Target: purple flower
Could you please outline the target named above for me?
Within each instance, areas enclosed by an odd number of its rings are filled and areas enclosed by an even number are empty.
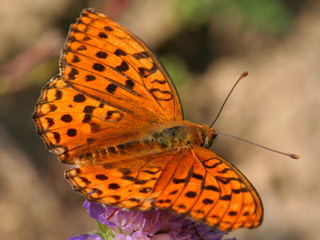
[[[123,210],[94,202],[86,201],[83,206],[87,209],[90,216],[97,220],[101,231],[99,234],[88,234],[71,238],[68,240],[103,240],[107,239],[122,240],[186,240],[190,239],[221,240],[226,233],[215,230],[209,226],[201,225],[190,220],[163,210],[137,211],[131,211]]]
[[[84,235],[80,235],[69,238],[68,240],[104,240],[97,234],[82,234]]]

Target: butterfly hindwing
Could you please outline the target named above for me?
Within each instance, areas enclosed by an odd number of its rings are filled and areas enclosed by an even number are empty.
[[[175,161],[175,155],[167,152],[162,153],[159,153],[107,164],[83,167],[67,170],[66,177],[71,183],[76,191],[78,191],[85,195],[88,200],[100,202],[106,204],[128,209],[145,210],[154,208],[152,204],[159,193],[153,193],[152,190],[157,183],[159,179],[163,174],[167,164]]]
[[[191,218],[196,221],[215,227],[222,231],[229,231],[241,227],[257,227],[262,222],[262,204],[260,198],[251,184],[238,169],[214,153],[204,148],[197,147],[184,149],[177,152],[170,151],[138,158],[134,160],[135,164],[131,165],[126,162],[117,162],[106,165],[83,167],[67,171],[66,176],[76,190],[81,192],[90,200],[127,209],[146,210],[158,208],[170,210],[174,212]]]
[[[258,226],[261,224],[263,217],[263,208],[261,200],[257,192],[253,186],[241,172],[233,165],[208,149],[197,147],[192,150],[195,159],[195,163],[199,164],[199,161],[204,168],[206,177],[203,181],[202,190],[203,190],[196,204],[197,208],[193,208],[191,216],[195,219],[200,219],[206,216],[206,220],[209,225],[215,225],[223,231],[236,229],[240,227],[253,228]],[[205,213],[200,212],[199,215],[197,210],[206,209],[208,205],[212,207]],[[216,201],[209,196],[214,196],[213,192],[219,193],[219,196]]]

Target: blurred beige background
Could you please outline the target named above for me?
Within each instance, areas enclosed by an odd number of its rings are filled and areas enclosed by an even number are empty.
[[[242,72],[247,69],[250,75],[239,84],[214,127],[218,131],[235,135],[282,151],[300,154],[301,160],[294,160],[221,135],[214,143],[212,149],[237,166],[255,186],[263,201],[265,212],[264,222],[259,228],[252,230],[241,229],[231,233],[230,237],[241,239],[308,240],[318,239],[320,235],[320,164],[319,160],[320,112],[320,2],[315,0],[301,1],[288,0],[278,1],[261,0],[223,1],[166,0],[162,1],[140,0],[89,1],[63,0],[50,1],[38,0],[0,1],[0,198],[0,235],[2,239],[63,239],[95,229],[95,224],[82,207],[83,197],[75,193],[64,179],[63,172],[69,167],[62,164],[47,150],[35,131],[31,116],[42,85],[58,72],[58,59],[70,24],[74,22],[82,8],[91,6],[110,13],[140,37],[159,55],[175,82],[183,104],[186,119],[200,123],[211,123],[229,90]]]

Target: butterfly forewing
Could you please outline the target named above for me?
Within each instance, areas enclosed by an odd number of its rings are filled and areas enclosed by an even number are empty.
[[[127,141],[127,139],[137,135],[139,131],[134,129],[134,124],[139,125],[144,124],[142,119],[135,119],[132,114],[118,108],[102,103],[95,99],[84,94],[80,93],[72,88],[57,75],[43,88],[42,94],[37,103],[35,112],[33,116],[37,124],[38,132],[43,138],[48,148],[57,154],[61,160],[67,163],[75,163],[75,160],[85,154],[90,150],[98,148],[103,140],[103,146],[112,146],[122,141]],[[112,130],[112,134],[106,134]],[[128,130],[123,132],[124,127]]]
[[[128,30],[120,25],[109,17],[101,13],[91,10],[84,10],[76,23],[71,26],[68,38],[61,61],[62,78],[70,84],[74,88],[109,104],[134,112],[138,118],[143,118],[146,113],[151,112],[159,118],[170,120],[180,120],[183,118],[182,109],[179,98],[172,81],[160,63],[145,44]]]
[[[132,138],[139,138],[139,134],[144,135],[141,129],[165,123],[171,120],[178,120],[183,118],[181,105],[177,93],[171,80],[149,49],[137,38],[133,38],[133,34],[105,15],[89,9],[84,10],[77,22],[71,26],[68,38],[61,60],[61,68],[62,76],[57,76],[44,88],[34,115],[39,134],[43,137],[48,147],[58,155],[63,162],[74,163],[82,158],[88,161],[96,160],[102,155],[98,148],[112,146]],[[155,69],[144,76],[141,71],[147,73],[147,69]],[[113,147],[109,151],[114,152]],[[94,151],[98,152],[93,156]]]

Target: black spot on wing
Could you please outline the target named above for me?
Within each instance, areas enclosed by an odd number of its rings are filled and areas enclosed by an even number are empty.
[[[90,182],[86,177],[79,177],[83,183],[85,183],[87,185],[91,184],[91,180]]]
[[[212,199],[206,198],[204,199],[203,199],[202,203],[206,205],[209,205],[213,203],[214,201]]]
[[[77,63],[80,62],[80,58],[76,55],[74,55],[72,61],[73,63]]]
[[[83,39],[83,41],[88,41],[92,39],[89,37],[89,36],[85,36]]]
[[[208,185],[204,187],[204,189],[216,192],[220,192],[221,190],[217,187],[213,185]]]
[[[173,183],[177,184],[184,183],[186,182],[186,178],[180,179],[174,178],[173,181]]]
[[[142,185],[148,182],[150,180],[141,180],[137,179],[135,182],[135,184]]]
[[[120,121],[123,117],[123,113],[119,111],[108,111],[106,115],[105,120],[111,120],[112,118],[112,121]],[[114,115],[115,117],[112,116]]]
[[[124,72],[128,70],[129,68],[129,66],[127,62],[123,60],[120,65],[115,68],[116,70],[120,72]]]
[[[87,47],[83,45],[82,45],[78,47],[77,50],[78,51],[82,51],[87,50]]]
[[[117,170],[122,173],[124,175],[129,175],[132,171],[130,169],[126,168],[121,168]]]
[[[106,52],[102,51],[98,51],[96,54],[97,57],[103,59],[107,58],[108,54]]]
[[[77,74],[78,75],[79,74],[78,70],[74,68],[72,68],[68,75],[68,76],[70,80],[74,80]]]
[[[86,99],[86,97],[82,94],[78,94],[74,96],[73,101],[76,102],[80,103],[85,101]]]
[[[126,80],[126,84],[125,82],[126,87],[130,89],[131,90],[132,90],[135,84],[134,81],[133,81],[130,79]]]
[[[96,77],[93,75],[88,74],[87,76],[86,74],[86,81],[92,81],[96,80]]]
[[[139,203],[141,201],[139,199],[135,198],[131,197],[133,198],[127,199],[130,201]]]
[[[231,182],[229,181],[236,181],[240,182],[242,181],[238,178],[228,178],[220,177],[216,176],[215,179],[224,184],[227,184]]]
[[[141,77],[145,78],[155,73],[158,69],[158,67],[154,64],[152,68],[150,69],[143,67],[139,67],[138,70]]]
[[[145,170],[141,171],[152,175],[158,174],[157,173],[162,170],[160,167],[159,169],[155,171],[147,170]]]
[[[131,176],[129,176],[125,175],[120,178],[133,182],[137,179],[136,178]]]
[[[89,123],[91,121],[92,117],[92,115],[90,114],[85,114],[84,119],[83,117],[82,123]]]
[[[63,95],[61,90],[56,90],[55,97],[56,97],[56,101],[57,100],[63,99],[62,98]]]
[[[92,114],[94,110],[96,107],[94,106],[87,105],[87,107],[86,105],[83,111],[83,112],[88,114]]]
[[[101,65],[103,64],[98,63],[94,63],[93,65],[93,69],[97,71],[102,72],[105,70],[105,66]]]
[[[118,201],[122,198],[118,195],[111,195],[110,197],[114,198],[117,202]]]
[[[230,201],[231,200],[231,196],[233,195],[229,194],[231,195],[225,195],[220,197],[221,200]]]
[[[73,119],[71,115],[67,114],[66,114],[62,116],[61,119],[62,121],[68,123],[72,121]]]
[[[178,193],[178,190],[175,190],[171,192],[167,195],[174,195]]]
[[[106,175],[102,174],[98,174],[94,177],[96,177],[96,179],[101,180],[107,180],[108,178]]]
[[[56,132],[52,132],[53,136],[56,141],[56,143],[59,143],[61,139],[60,134]]]
[[[220,165],[221,164],[223,163],[219,160],[220,161],[216,162],[217,159],[213,158],[211,158],[203,161],[202,162],[202,163],[206,168],[213,169]]]
[[[237,214],[237,212],[235,211],[229,211],[228,214],[230,216],[236,216]]]
[[[48,128],[49,128],[55,124],[54,121],[54,119],[52,118],[47,117],[44,119],[46,119],[48,124]]]
[[[117,87],[115,84],[111,83],[107,86],[106,90],[110,93],[112,94],[116,91]]]
[[[96,133],[100,131],[101,130],[101,126],[99,124],[95,123],[89,123],[90,125],[90,129],[92,133]]]
[[[126,56],[127,54],[127,53],[120,49],[117,49],[114,53],[115,55],[120,56]]]
[[[67,134],[69,137],[73,137],[77,135],[77,130],[73,128],[71,128],[67,130]]]
[[[106,26],[103,28],[107,31],[113,31],[113,30],[110,26]]]
[[[150,91],[154,98],[160,101],[169,101],[173,99],[173,96],[171,92],[166,90],[165,91],[158,88],[154,88],[150,89]]]
[[[217,172],[219,173],[225,173],[229,171],[230,170],[232,170],[230,168],[226,168],[220,171]]]
[[[247,216],[250,215],[250,212],[247,211],[243,213],[243,216]]]
[[[193,198],[197,196],[197,193],[193,191],[190,191],[186,193],[185,196],[189,198]]]
[[[103,33],[105,32],[101,32],[97,35],[101,38],[104,39],[108,38],[107,34]]]
[[[156,79],[152,81],[151,82],[151,83],[155,83],[163,85],[164,84],[168,81],[164,80],[160,80]]]
[[[186,209],[186,206],[184,204],[180,204],[176,206],[181,209]]]
[[[199,180],[203,180],[203,175],[194,173],[192,173],[192,177],[198,179]]]
[[[111,189],[115,190],[120,188],[120,185],[116,183],[110,183],[108,186],[109,189]]]
[[[134,58],[138,60],[148,58],[150,57],[149,53],[145,51],[137,53],[136,53],[132,55]]]
[[[232,189],[232,191],[233,193],[238,194],[244,192],[249,192],[249,189],[247,188],[241,188],[239,189]]]
[[[53,104],[49,104],[50,112],[53,112],[57,110],[57,106]]]

